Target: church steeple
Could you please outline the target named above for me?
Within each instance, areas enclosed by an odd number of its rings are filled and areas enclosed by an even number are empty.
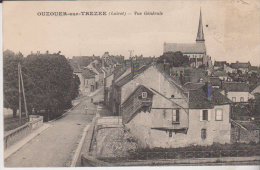
[[[197,35],[196,42],[204,42],[205,41],[204,37],[203,28],[202,19],[201,8],[200,10],[200,14],[199,23]]]

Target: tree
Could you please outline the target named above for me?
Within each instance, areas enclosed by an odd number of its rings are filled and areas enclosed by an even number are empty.
[[[3,53],[3,67],[4,91],[4,106],[5,108],[9,108],[13,110],[13,117],[16,117],[17,115],[17,111],[19,107],[18,96],[19,96],[18,87],[18,63],[23,63],[23,56],[21,53],[15,54],[13,51],[9,50],[5,50]]]
[[[24,64],[24,68],[25,79],[27,79],[26,90],[30,111],[33,107],[37,111],[43,110],[48,113],[48,117],[52,118],[58,115],[65,109],[71,107],[71,101],[78,95],[79,81],[73,74],[73,71],[67,59],[63,55],[57,54],[32,54],[26,57]]]
[[[74,99],[79,95],[79,92],[80,80],[78,76],[79,75],[74,74],[73,77],[73,79],[71,83],[72,83],[71,88],[71,98]]]
[[[171,68],[172,67],[177,67],[188,66],[189,64],[189,60],[188,56],[184,55],[180,52],[166,52],[168,53],[164,53],[162,56],[161,55],[157,61],[159,63],[163,63],[165,62],[169,64]]]

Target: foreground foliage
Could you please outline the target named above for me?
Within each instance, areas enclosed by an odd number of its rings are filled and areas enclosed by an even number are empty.
[[[30,114],[38,114],[47,113],[49,119],[57,116],[61,114],[64,110],[69,108],[73,99],[76,98],[79,92],[79,80],[78,76],[74,75],[73,71],[68,62],[65,56],[58,54],[60,53],[52,54],[47,53],[45,54],[32,54],[22,58],[21,54],[17,55],[10,51],[4,53],[4,83],[5,107],[10,108],[16,111],[18,107],[18,88],[17,65],[19,61],[22,66],[22,70],[24,82],[25,91],[27,102],[28,110]]]

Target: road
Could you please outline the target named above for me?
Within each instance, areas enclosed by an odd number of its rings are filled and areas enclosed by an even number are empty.
[[[65,113],[64,116],[57,120],[50,123],[51,127],[44,131],[38,136],[33,139],[12,155],[5,160],[5,167],[65,167],[70,166],[71,161],[74,153],[81,138],[84,127],[88,124],[90,124],[93,118],[96,111],[96,106],[90,102],[90,97],[85,97],[80,99],[80,103],[73,109]],[[88,113],[85,112],[85,108],[86,104],[88,107]]]

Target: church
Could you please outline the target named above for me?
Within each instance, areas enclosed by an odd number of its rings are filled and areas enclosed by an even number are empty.
[[[190,61],[190,66],[196,68],[200,67],[202,65],[206,65],[204,66],[209,67],[211,64],[211,60],[209,56],[207,55],[207,51],[206,49],[204,36],[202,20],[202,15],[200,10],[199,24],[196,41],[195,43],[164,43],[163,51],[164,53],[171,52],[175,52],[179,51],[183,53],[183,55],[187,55],[189,57]]]

